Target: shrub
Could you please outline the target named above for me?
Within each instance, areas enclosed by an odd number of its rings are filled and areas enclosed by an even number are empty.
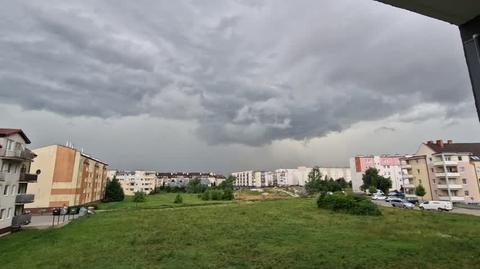
[[[189,182],[186,187],[186,192],[191,193],[201,193],[205,192],[208,188],[209,187],[205,184],[203,184],[201,180],[197,178],[194,179],[190,181]]]
[[[211,200],[222,200],[223,196],[223,191],[219,190],[211,190],[210,192],[210,196]]]
[[[147,197],[146,193],[142,192],[135,192],[134,195],[133,201],[137,203],[140,202],[145,202]]]
[[[200,195],[200,197],[201,199],[207,201],[205,200],[210,200],[210,191],[206,191]]]
[[[234,198],[234,194],[233,190],[229,189],[225,189],[223,193],[222,199],[225,200],[233,200]]]
[[[178,195],[176,196],[174,202],[175,204],[179,204],[183,203],[183,199],[181,195],[180,194],[176,194]]]
[[[329,209],[336,212],[342,212],[357,215],[372,215],[374,216],[381,215],[381,213],[377,206],[373,202],[369,200],[364,197],[345,194],[341,192],[337,192],[332,194],[328,194],[324,192],[319,197],[317,201],[317,207],[322,208]]]

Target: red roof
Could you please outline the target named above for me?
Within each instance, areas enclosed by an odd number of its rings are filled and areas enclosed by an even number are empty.
[[[437,143],[430,142],[424,143],[430,148],[437,153],[471,153],[474,155],[480,155],[480,143],[454,143],[450,141],[450,143],[444,143],[439,141],[437,141]]]
[[[15,134],[19,134],[24,139],[26,144],[30,144],[31,142],[29,139],[21,129],[20,129],[1,128],[0,129],[0,137],[7,137]]]

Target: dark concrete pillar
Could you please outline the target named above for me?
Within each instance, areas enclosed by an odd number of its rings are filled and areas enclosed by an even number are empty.
[[[480,120],[480,16],[475,17],[477,18],[471,20],[464,24],[459,26],[464,48],[464,51],[468,67],[471,82],[473,90],[477,112],[479,118]]]

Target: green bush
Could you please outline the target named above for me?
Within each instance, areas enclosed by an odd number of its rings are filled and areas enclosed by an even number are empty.
[[[113,179],[108,181],[106,185],[105,196],[103,202],[112,202],[123,201],[124,199],[124,192],[122,187],[118,180],[117,180],[115,176]]]
[[[234,194],[233,190],[229,189],[225,189],[223,192],[222,200],[233,200],[234,198]]]
[[[140,202],[145,202],[147,198],[147,197],[146,193],[142,192],[135,192],[134,195],[133,201],[137,203]]]
[[[201,199],[206,201],[209,200],[210,200],[210,191],[208,190],[206,191],[200,195],[200,197]]]
[[[357,215],[371,215],[376,216],[381,215],[381,213],[377,206],[373,202],[369,200],[364,197],[347,194],[341,192],[337,192],[332,194],[328,194],[324,192],[319,197],[317,201],[318,207],[328,209],[337,212],[342,212]]]
[[[183,203],[183,199],[181,195],[180,194],[176,194],[178,195],[176,196],[174,202],[175,204],[179,204]]]
[[[201,180],[197,178],[194,179],[189,181],[189,182],[186,187],[186,192],[189,193],[201,193],[205,192],[208,188],[209,187],[205,184],[203,184]]]
[[[211,200],[222,200],[223,198],[223,191],[221,190],[211,190],[210,192],[210,196]]]

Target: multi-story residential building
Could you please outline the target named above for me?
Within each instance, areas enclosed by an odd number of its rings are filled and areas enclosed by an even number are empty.
[[[219,175],[211,172],[210,173],[196,172],[156,172],[157,180],[157,187],[165,186],[176,187],[185,187],[190,180],[196,179],[200,179],[203,184],[210,186],[216,186],[225,181],[225,177],[223,175]]]
[[[417,166],[412,166],[412,168],[407,170],[409,176],[414,178],[418,175],[422,182],[414,182],[425,184],[424,186],[430,184],[431,199],[436,200],[445,200],[454,202],[471,203],[480,203],[479,165],[477,158],[480,154],[480,143],[454,143],[449,139],[446,143],[442,140],[437,140],[436,142],[430,141],[421,144],[415,156],[425,161],[420,162]],[[417,163],[408,160],[410,165],[416,165]],[[428,180],[424,177],[428,176]]]
[[[31,171],[42,170],[36,183],[28,184],[28,192],[35,194],[36,199],[34,203],[28,205],[28,208],[33,212],[49,211],[53,208],[67,206],[79,206],[103,200],[107,181],[107,164],[72,147],[59,145],[52,145],[32,150],[37,156],[36,160],[31,167]]]
[[[255,186],[254,181],[254,171],[253,171],[249,170],[251,171],[234,172],[230,174],[235,177],[235,180],[234,185],[238,187],[253,187]]]
[[[10,232],[13,228],[17,228],[26,223],[30,222],[31,215],[24,210],[25,204],[33,202],[35,195],[27,193],[27,187],[29,183],[37,182],[37,174],[29,174],[31,163],[35,157],[35,154],[26,148],[26,144],[30,144],[30,141],[23,131],[19,129],[0,129],[0,234]],[[40,173],[40,171],[35,172]]]
[[[402,186],[403,177],[400,159],[405,156],[399,155],[381,155],[379,156],[357,156],[350,159],[350,166],[352,182],[352,188],[354,192],[362,192],[361,187],[363,184],[362,178],[365,171],[370,168],[375,168],[379,170],[379,175],[390,178],[392,182],[392,186],[391,190],[400,190]]]
[[[419,155],[415,156],[408,156],[401,158],[401,162],[403,178],[401,185],[402,187],[401,189],[405,194],[406,199],[417,199],[432,200],[432,187],[430,183],[430,178],[431,176],[429,171],[427,168],[427,159],[425,155]],[[422,197],[417,197],[415,193],[416,188],[421,185],[424,187],[426,195]]]
[[[253,170],[231,173],[236,179],[235,186],[240,187],[257,187],[280,186],[304,186],[308,181],[308,177],[312,169],[312,168],[301,166],[294,169],[277,169],[273,171],[251,171]],[[351,177],[350,168],[321,167],[320,170],[323,175],[335,179],[344,178],[347,182],[351,181]]]
[[[129,196],[134,194],[136,192],[143,192],[148,194],[155,189],[157,182],[157,177],[155,171],[120,171],[112,170],[108,172],[108,176],[111,180],[114,177],[119,180],[119,182],[124,190],[124,194]]]

